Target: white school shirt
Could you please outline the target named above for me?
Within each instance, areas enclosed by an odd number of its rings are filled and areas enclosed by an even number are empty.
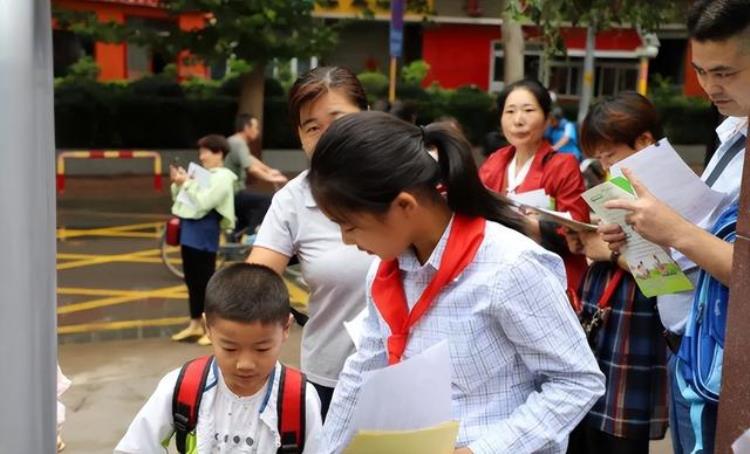
[[[311,382],[328,387],[335,387],[341,370],[347,357],[354,352],[354,345],[342,323],[355,318],[365,306],[365,277],[373,258],[355,247],[346,245],[342,242],[340,228],[322,213],[313,199],[305,171],[285,185],[275,196],[259,230],[254,246],[266,248],[290,257],[298,255],[303,276],[310,289],[308,308],[309,319],[303,329],[301,353],[301,368]]]
[[[698,226],[706,230],[710,229],[727,206],[739,199],[745,151],[744,147],[730,162],[710,188],[725,194],[724,199]],[[677,334],[683,333],[692,308],[694,290],[680,293],[658,296],[657,301],[658,310],[663,326],[668,330]],[[736,140],[743,140],[747,135],[747,118],[727,117],[716,130],[721,143],[712,157],[703,173],[701,178],[706,181],[722,157],[728,152]],[[671,255],[692,282],[696,286],[699,273],[699,267],[677,250],[671,249]]]
[[[523,235],[488,220],[483,241],[473,261],[453,283],[443,288],[431,307],[411,330],[403,359],[414,356],[444,340],[448,341],[453,370],[452,381],[452,418],[461,422],[456,447],[468,447],[476,454],[505,453],[565,453],[568,435],[604,391],[604,379],[565,293],[566,281],[562,260]],[[348,359],[340,378],[323,430],[325,453],[341,453],[353,435],[349,427],[365,372],[387,367],[386,345],[390,330],[374,305],[369,291],[379,265],[376,260],[368,274],[368,309],[358,351]],[[413,307],[439,267],[450,229],[449,225],[426,263],[422,266],[412,251],[407,249],[398,259],[408,305]]]
[[[231,392],[224,381],[220,371],[213,360],[200,406],[196,428],[197,450],[198,454],[275,454],[281,444],[278,429],[277,404],[281,365],[277,363],[272,377],[259,392],[252,396],[240,397]],[[127,432],[114,450],[114,454],[159,454],[168,452],[161,443],[171,438],[174,431],[172,408],[173,393],[180,370],[176,369],[165,376],[158,385],[156,390],[138,413],[130,425]],[[304,454],[318,454],[321,449],[320,432],[321,428],[320,401],[314,387],[308,383],[306,389],[306,421],[305,430],[306,436]]]

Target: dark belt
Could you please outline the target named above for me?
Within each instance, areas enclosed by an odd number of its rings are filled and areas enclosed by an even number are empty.
[[[675,354],[679,351],[682,339],[682,335],[677,334],[667,330],[662,333],[668,347],[673,354]]]

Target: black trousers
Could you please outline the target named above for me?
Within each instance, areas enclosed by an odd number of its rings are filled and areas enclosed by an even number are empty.
[[[629,439],[617,437],[589,426],[582,421],[573,431],[570,435],[567,454],[649,454],[649,439]]]
[[[181,250],[184,278],[186,284],[188,288],[190,313],[191,319],[198,319],[202,316],[204,309],[205,294],[207,283],[215,271],[216,261],[216,253],[203,251],[188,246],[182,245]]]
[[[253,234],[258,226],[262,223],[263,219],[271,204],[272,196],[267,194],[257,193],[246,190],[242,190],[234,194],[234,199],[235,209],[235,213],[237,220],[235,233],[247,228],[246,233]]]

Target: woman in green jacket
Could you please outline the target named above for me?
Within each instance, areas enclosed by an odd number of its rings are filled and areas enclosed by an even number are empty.
[[[187,327],[172,337],[173,341],[198,340],[199,345],[210,345],[210,341],[205,334],[201,319],[203,311],[206,285],[214,272],[221,230],[232,230],[235,221],[233,184],[236,177],[233,172],[223,167],[223,161],[229,150],[229,144],[222,135],[208,135],[198,141],[200,164],[210,173],[206,178],[197,177],[186,172],[184,168],[170,166],[171,188],[173,199],[172,213],[180,218],[180,237],[181,253],[185,282],[188,288],[191,321]]]

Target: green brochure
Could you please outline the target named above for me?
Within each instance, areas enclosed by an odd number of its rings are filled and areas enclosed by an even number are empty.
[[[607,201],[619,199],[633,200],[637,198],[629,181],[623,177],[616,177],[587,191],[582,196],[593,210],[604,222],[618,224],[628,236],[628,240],[623,252],[623,256],[627,262],[629,268],[643,294],[648,297],[681,292],[693,289],[693,284],[682,271],[666,250],[657,245],[646,240],[625,222],[627,211],[608,209],[603,206]]]

